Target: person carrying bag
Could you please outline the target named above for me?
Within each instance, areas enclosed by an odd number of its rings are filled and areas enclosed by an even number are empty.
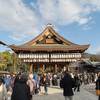
[[[35,81],[33,78],[33,74],[31,74],[30,73],[29,78],[27,82],[27,86],[28,84],[30,88],[30,94],[31,100],[32,100],[32,95],[36,94],[35,93],[36,86]]]
[[[100,96],[99,84],[99,82],[97,82],[97,86],[96,95],[99,96]]]

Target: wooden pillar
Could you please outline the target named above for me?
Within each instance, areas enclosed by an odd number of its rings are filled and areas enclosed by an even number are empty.
[[[55,70],[54,69],[54,65],[53,68],[53,74]]]
[[[33,64],[31,64],[30,69],[30,73],[34,72],[33,71]]]
[[[57,73],[57,64],[55,64],[55,73]]]
[[[69,64],[69,62],[66,66],[66,70],[70,71]]]
[[[71,73],[73,73],[73,67],[71,67]]]
[[[33,73],[35,70],[34,69],[34,65],[33,68]]]
[[[45,70],[45,65],[43,63],[43,74]]]
[[[16,72],[16,55],[14,51],[14,72]]]

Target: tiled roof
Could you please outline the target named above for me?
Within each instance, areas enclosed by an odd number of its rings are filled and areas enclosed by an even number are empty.
[[[33,50],[31,51],[40,50],[50,50],[48,49],[55,50],[79,50],[77,49],[82,50],[80,49],[84,50],[88,48],[90,46],[88,45],[70,45],[72,46],[58,44],[37,44],[33,46],[14,46],[10,45],[11,50],[12,49],[19,50]]]

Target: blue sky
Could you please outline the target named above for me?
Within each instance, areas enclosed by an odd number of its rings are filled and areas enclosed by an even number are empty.
[[[77,44],[81,45],[85,45],[90,44],[89,50],[85,51],[92,54],[96,54],[100,52],[100,7],[100,0],[0,0],[0,41],[1,41],[9,45],[15,44],[16,45],[20,45],[25,43],[31,40],[41,33],[42,33],[45,28],[47,23],[51,23],[56,31],[58,33],[65,38],[70,41]],[[1,45],[0,46],[0,52],[2,52],[6,50],[10,50],[10,49]]]

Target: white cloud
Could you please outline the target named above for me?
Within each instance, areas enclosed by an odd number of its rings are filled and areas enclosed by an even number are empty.
[[[57,1],[51,0],[38,0],[38,4],[40,12],[41,15],[44,20],[45,18],[45,21],[50,21],[57,24],[63,25],[70,24],[74,22],[78,22],[80,25],[83,24],[87,23],[91,18],[91,16],[87,17],[91,12],[92,11],[94,11],[94,9],[99,10],[100,10],[99,7],[100,5],[96,3],[93,3],[96,1],[90,0],[76,0],[78,1],[72,0],[55,0]]]
[[[89,18],[82,18],[79,20],[79,24],[84,24],[88,22]]]
[[[28,38],[32,36],[35,36],[40,33],[37,33],[41,31],[39,31],[41,27],[38,28],[37,26],[39,25],[40,21],[40,19],[36,16],[35,11],[33,11],[27,7],[23,3],[21,0],[6,0],[4,1],[0,1],[0,28],[5,30],[9,30],[13,32],[13,35],[9,37],[11,37],[15,40],[19,40],[17,41],[24,39],[24,38]]]
[[[90,26],[86,25],[81,29],[84,30],[88,30],[92,29]]]
[[[76,22],[80,25],[85,24],[90,20],[91,20],[91,16],[88,15],[93,11],[100,11],[100,1],[98,0],[38,0],[37,3],[33,2],[30,3],[31,7],[32,5],[34,9],[35,7],[35,10],[30,8],[23,3],[22,0],[0,0],[0,29],[11,31],[13,33],[10,37],[15,40],[21,41],[22,39],[31,38],[29,37],[34,37],[41,33],[45,27],[45,23],[46,25],[48,22],[53,24],[55,27],[58,23],[58,25],[67,25]],[[85,30],[90,28],[88,27],[86,27]]]
[[[89,50],[90,53],[95,54],[100,53],[100,47],[97,47],[97,48]]]

